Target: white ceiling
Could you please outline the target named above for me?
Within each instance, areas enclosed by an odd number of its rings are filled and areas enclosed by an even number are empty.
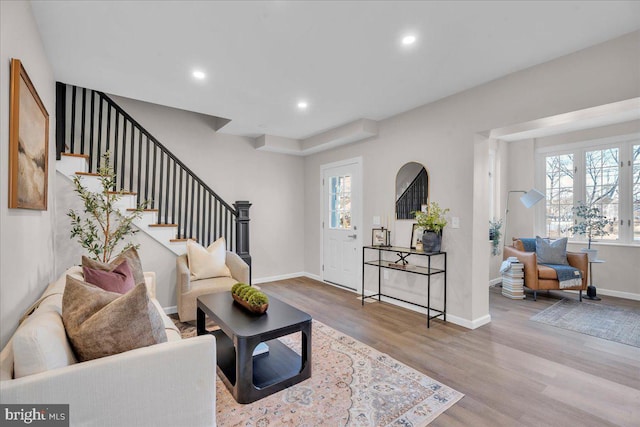
[[[57,80],[127,97],[230,119],[221,132],[255,137],[263,134],[302,139],[361,118],[379,120],[442,98],[508,74],[640,29],[640,1],[494,2],[406,2],[378,1],[310,2],[104,1],[32,1],[32,7]],[[417,42],[408,49],[401,46],[399,39],[409,31],[417,36]],[[205,70],[208,78],[197,83],[190,75],[194,68]],[[306,112],[298,111],[296,104],[302,98],[310,104]]]

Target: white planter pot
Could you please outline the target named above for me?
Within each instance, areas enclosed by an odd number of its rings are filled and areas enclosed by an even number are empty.
[[[582,248],[581,251],[585,253],[587,253],[589,261],[591,262],[597,260],[598,251],[599,250],[595,249]]]

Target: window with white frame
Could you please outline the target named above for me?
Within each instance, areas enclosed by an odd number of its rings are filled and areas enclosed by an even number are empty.
[[[608,234],[597,239],[603,241],[640,244],[640,135],[633,135],[568,145],[555,148],[547,148],[539,150],[538,184],[545,189],[545,207],[544,222],[539,224],[541,233],[551,238],[568,237],[582,240],[583,236],[572,236],[568,229],[577,222],[572,209],[580,202],[599,208],[601,213],[614,222]]]

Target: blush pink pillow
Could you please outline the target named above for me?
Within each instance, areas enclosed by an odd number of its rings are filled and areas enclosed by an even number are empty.
[[[104,290],[117,293],[124,294],[131,290],[135,287],[135,280],[131,268],[126,260],[121,263],[112,271],[105,271],[84,266],[83,269],[84,281],[99,287]]]

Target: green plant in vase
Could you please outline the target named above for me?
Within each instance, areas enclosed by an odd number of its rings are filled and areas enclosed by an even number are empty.
[[[577,219],[577,223],[568,228],[569,231],[580,235],[586,236],[588,241],[588,248],[582,250],[588,253],[590,261],[597,259],[597,249],[592,249],[591,244],[595,237],[604,236],[610,234],[610,230],[613,224],[613,220],[609,219],[605,216],[601,214],[600,209],[596,206],[590,205],[580,202],[572,209]]]
[[[496,256],[500,253],[500,249],[499,245],[500,245],[501,234],[502,234],[501,230],[503,223],[502,219],[495,219],[489,221],[489,229],[490,239],[492,243],[492,255]]]
[[[98,171],[98,178],[102,187],[100,192],[92,192],[82,185],[81,179],[77,176],[73,177],[74,190],[83,201],[83,212],[77,212],[71,208],[67,214],[71,220],[71,238],[77,238],[78,243],[88,252],[90,258],[98,261],[109,262],[112,257],[132,247],[136,248],[140,246],[125,241],[139,231],[135,228],[133,221],[140,217],[148,202],[141,203],[134,210],[127,214],[120,212],[116,205],[123,195],[124,191],[113,191],[116,183],[116,175],[110,165],[110,153],[106,152],[102,157],[102,161]],[[114,254],[115,249],[124,243],[122,250]]]
[[[422,239],[424,252],[439,252],[441,248],[442,235],[442,231],[447,224],[448,223],[445,215],[449,212],[448,208],[441,208],[437,202],[430,202],[427,207],[427,212],[418,211],[412,212],[414,213],[417,225],[423,230],[423,234]]]

